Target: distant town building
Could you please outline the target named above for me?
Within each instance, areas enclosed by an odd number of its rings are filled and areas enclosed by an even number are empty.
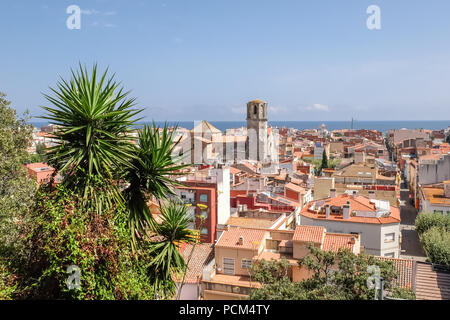
[[[54,173],[55,169],[51,167],[45,163],[29,163],[31,164],[26,164],[25,166],[28,170],[28,174],[30,178],[34,179],[37,183],[39,185],[43,184],[48,183],[50,182],[52,174]],[[55,182],[57,183],[61,181],[61,178],[58,174],[55,178]]]

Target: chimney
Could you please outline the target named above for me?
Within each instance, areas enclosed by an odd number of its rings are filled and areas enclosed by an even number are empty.
[[[355,237],[351,237],[350,244],[354,245],[356,242],[356,238]]]
[[[355,197],[357,196],[358,191],[357,190],[353,190],[352,196]]]
[[[330,217],[330,206],[328,203],[325,207],[326,214],[326,218],[329,219]]]
[[[450,180],[446,180],[448,181],[444,181],[444,194],[445,198],[450,198]]]
[[[347,204],[343,206],[343,218],[346,219],[350,219],[350,206],[347,202]]]
[[[368,198],[371,200],[375,199],[375,191],[371,190],[368,192]]]
[[[332,188],[334,189],[330,189],[330,198],[332,198],[336,197],[336,189]]]
[[[238,241],[239,245],[243,245],[244,240],[243,236],[240,236],[239,239],[239,243]]]

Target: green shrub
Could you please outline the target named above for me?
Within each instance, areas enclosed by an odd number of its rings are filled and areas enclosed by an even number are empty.
[[[7,262],[3,260],[5,259],[0,259],[0,300],[9,300],[13,299],[13,295],[16,289],[17,285],[14,275],[12,275],[9,271],[7,267]]]
[[[427,256],[433,264],[436,264],[450,266],[450,232],[447,231],[439,227],[433,227],[422,234],[421,238],[425,252],[426,252]]]
[[[416,219],[415,223],[416,227],[416,230],[419,234],[420,235],[424,233],[433,227],[439,227],[445,230],[450,231],[450,216],[444,216],[439,214],[429,213],[420,213]]]
[[[38,193],[36,209],[32,217],[34,227],[30,234],[32,246],[31,251],[31,261],[25,267],[23,279],[31,279],[26,283],[21,284],[28,289],[28,298],[48,299],[154,299],[154,293],[148,273],[150,258],[140,254],[138,261],[131,248],[126,210],[118,208],[100,213],[93,210],[86,210],[76,195],[59,185],[56,192],[49,193],[42,190]],[[79,266],[81,278],[80,289],[69,289],[66,283],[69,276],[66,272],[69,265]]]
[[[402,287],[397,287],[392,290],[391,297],[401,299],[412,300],[416,300],[416,296],[414,292],[410,289],[400,288]]]

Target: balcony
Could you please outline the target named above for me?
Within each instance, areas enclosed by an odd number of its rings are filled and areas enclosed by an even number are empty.
[[[202,280],[202,290],[203,296],[206,300],[213,299],[245,299],[250,293],[253,288],[258,288],[262,286],[259,283],[251,280],[251,278],[247,276],[231,275],[216,274],[210,278],[212,279],[206,280],[204,277]]]

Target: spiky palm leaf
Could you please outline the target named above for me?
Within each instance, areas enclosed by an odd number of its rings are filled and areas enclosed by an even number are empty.
[[[120,203],[120,194],[117,189],[106,186],[105,193],[99,194],[94,185],[112,178],[117,168],[127,165],[134,156],[129,134],[138,119],[134,119],[135,115],[142,111],[133,108],[135,99],[126,97],[130,92],[124,92],[123,88],[119,88],[120,83],[114,82],[114,75],[107,79],[108,69],[98,78],[97,73],[97,66],[94,65],[90,77],[86,68],[83,68],[80,63],[79,69],[75,72],[71,70],[72,78],[69,82],[61,78],[57,85],[57,89],[50,88],[55,97],[45,95],[48,101],[53,104],[53,107],[43,107],[49,114],[41,118],[48,120],[60,127],[54,134],[59,141],[59,145],[49,148],[49,161],[56,169],[64,174],[64,183],[80,189],[86,199],[90,199],[93,205],[97,208],[103,205],[109,205],[111,201]]]
[[[184,259],[178,250],[181,245],[185,243],[192,243],[196,241],[195,232],[187,228],[191,222],[192,218],[187,212],[187,206],[180,202],[172,201],[168,205],[161,208],[161,223],[155,224],[153,232],[161,240],[157,241],[153,241],[148,252],[154,257],[150,265],[154,267],[153,272],[155,280],[155,289],[159,290],[163,284],[173,283],[172,275],[177,274],[184,271],[187,266]],[[174,288],[169,286],[169,288]]]
[[[169,195],[174,194],[172,187],[181,184],[172,178],[180,174],[180,170],[187,166],[177,164],[179,156],[175,157],[173,151],[178,142],[174,140],[174,129],[171,133],[166,125],[161,129],[154,124],[151,126],[144,126],[139,132],[138,146],[134,149],[135,155],[128,168],[124,177],[129,184],[124,193],[130,213],[130,229],[132,233],[133,241],[136,242],[136,233],[142,235],[154,224],[151,214],[147,205],[147,200],[152,196],[159,200],[163,199],[167,199]]]

